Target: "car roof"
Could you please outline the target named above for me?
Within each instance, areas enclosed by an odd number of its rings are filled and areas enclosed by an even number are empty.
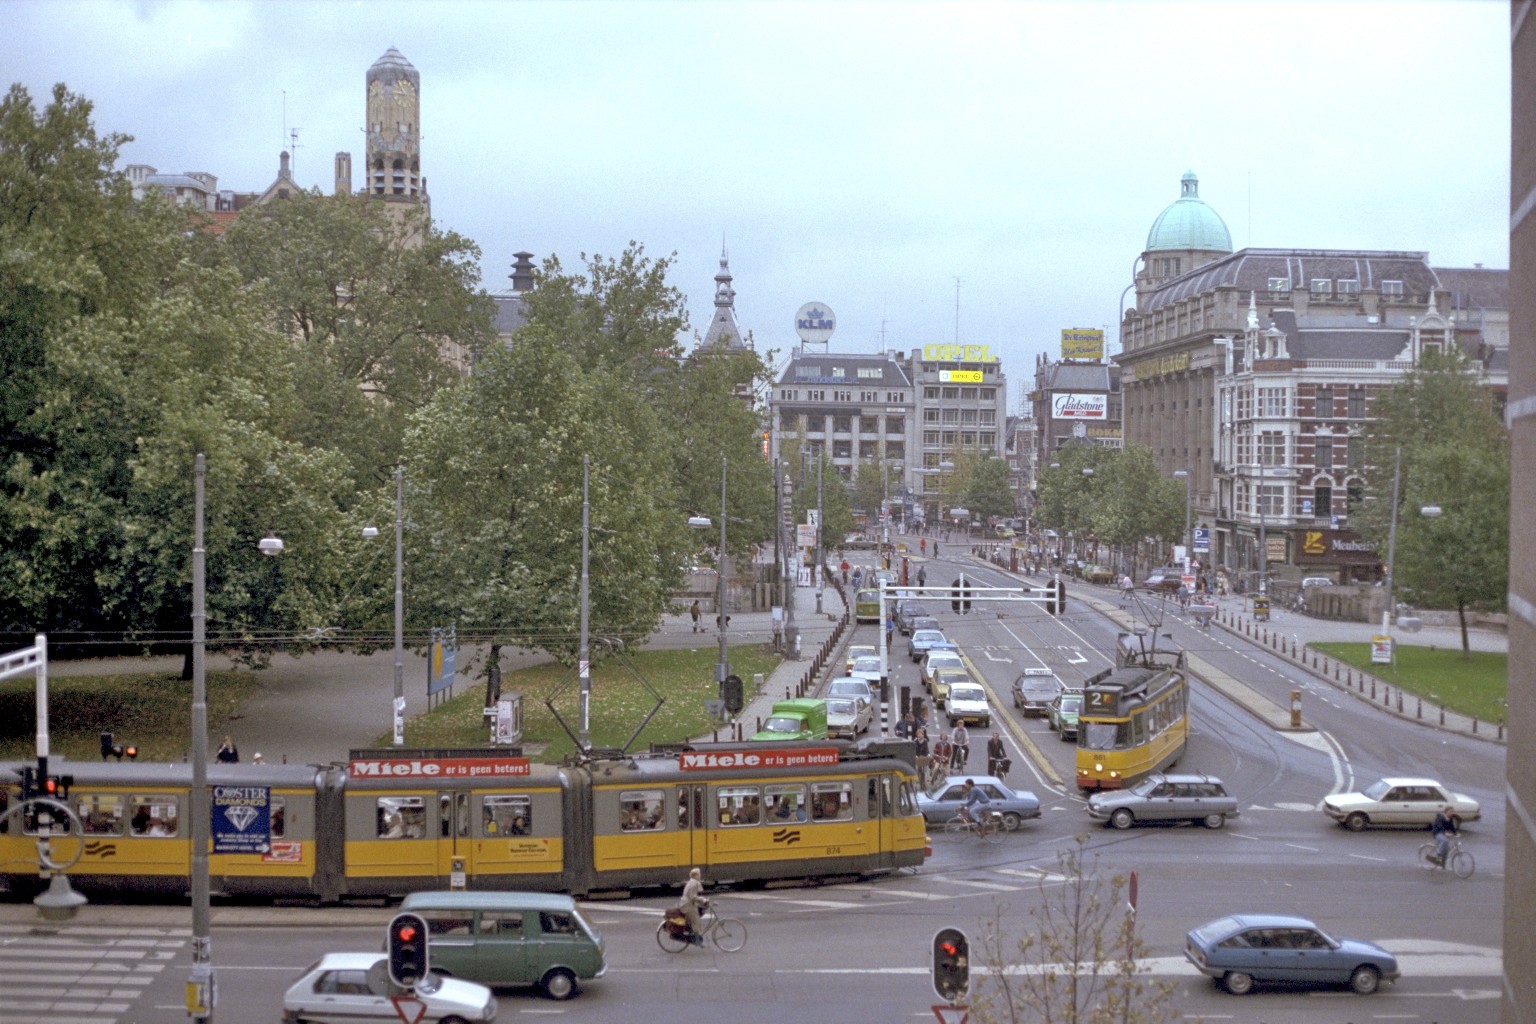
[[[535,910],[574,910],[577,904],[570,896],[552,893],[519,891],[466,891],[442,890],[412,892],[401,903],[402,912],[418,908],[456,910],[504,909],[509,908]]]
[[[1293,915],[1269,913],[1237,913],[1226,917],[1236,923],[1239,928],[1244,929],[1258,927],[1292,927],[1317,928],[1316,923],[1309,919]]]
[[[314,965],[315,969],[334,970],[366,970],[385,958],[383,953],[376,952],[334,952],[323,954]]]
[[[1146,776],[1144,781],[1150,781],[1154,780],[1178,783],[1193,782],[1206,782],[1223,784],[1220,778],[1212,775],[1201,773],[1153,773]]]
[[[1438,788],[1446,788],[1438,780],[1421,777],[1385,777],[1378,780],[1390,786],[1414,785],[1419,786],[1434,786]]]

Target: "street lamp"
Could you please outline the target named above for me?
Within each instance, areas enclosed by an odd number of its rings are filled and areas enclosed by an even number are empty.
[[[396,496],[395,509],[394,623],[393,697],[392,710],[392,746],[403,746],[403,735],[405,704],[403,672],[403,468],[397,465],[394,474]],[[368,526],[363,529],[363,537],[372,539],[380,533],[376,527]],[[281,550],[280,540],[277,549]]]
[[[716,669],[717,683],[723,684],[729,673],[727,650],[726,619],[726,524],[727,507],[726,502],[727,458],[722,456],[721,505],[718,570],[717,617],[718,659]],[[688,526],[707,529],[712,524],[708,516],[695,515],[688,519]]]
[[[206,608],[204,525],[206,458],[200,451],[195,458],[195,502],[194,543],[192,555],[193,589],[192,623],[193,683],[191,722],[192,736],[191,849],[190,880],[192,911],[192,965],[186,989],[186,1005],[193,1021],[211,1022],[217,993],[211,953],[211,903],[208,847],[211,840],[211,808],[207,777]],[[276,550],[259,545],[264,553],[275,554]]]

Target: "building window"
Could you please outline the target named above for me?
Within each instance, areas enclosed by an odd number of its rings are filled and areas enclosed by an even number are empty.
[[[1331,436],[1320,436],[1315,439],[1314,469],[1320,472],[1333,470],[1333,445]]]
[[[961,388],[960,394],[960,398],[965,401],[975,401],[977,398],[978,389],[973,387]]]
[[[837,416],[833,418],[833,430],[837,433],[847,433],[851,432],[852,420],[851,416]]]
[[[885,455],[886,459],[901,460],[905,459],[904,448],[904,444],[900,442],[891,442],[886,444]]]
[[[1285,418],[1289,417],[1288,402],[1288,392],[1286,388],[1262,387],[1258,389],[1259,408],[1256,415],[1261,418]]]
[[[825,419],[824,415],[818,414],[813,414],[806,417],[806,428],[808,432],[817,433],[825,431]]]
[[[1360,282],[1357,280],[1351,280],[1341,279],[1336,282],[1337,291],[1340,297],[1351,296],[1358,296],[1360,288]]]
[[[1284,500],[1285,490],[1284,485],[1274,484],[1264,484],[1259,487],[1260,495],[1260,511],[1263,516],[1270,517],[1284,516]]]
[[[940,396],[940,388],[934,386],[930,386],[924,388],[924,396],[925,400],[934,401],[938,400]]]
[[[1347,458],[1349,470],[1358,471],[1364,467],[1364,438],[1359,436],[1350,436],[1347,442]]]
[[[942,423],[955,424],[959,422],[960,411],[955,408],[946,408],[941,411]]]
[[[820,366],[807,364],[798,364],[795,369],[796,376],[802,378],[813,378],[822,377]]]
[[[996,414],[995,409],[982,409],[977,411],[979,416],[978,423],[985,425],[991,425],[996,423]]]
[[[1283,432],[1275,431],[1265,431],[1260,434],[1258,440],[1258,453],[1260,466],[1287,466],[1286,451],[1286,436]]]
[[[1327,299],[1331,297],[1332,293],[1332,283],[1331,279],[1313,279],[1310,283],[1310,289],[1311,297],[1315,299]]]
[[[878,393],[873,391],[864,391],[860,393],[860,403],[873,403],[878,402]]]
[[[798,392],[791,390],[783,390],[781,393],[781,401],[794,401],[798,400]]]
[[[1333,387],[1326,385],[1319,385],[1316,389],[1316,404],[1315,417],[1320,418],[1333,418]]]
[[[940,433],[936,430],[925,430],[923,434],[923,444],[928,447],[932,447],[937,446],[940,442]]]
[[[877,448],[877,442],[873,441],[860,441],[859,453],[860,459],[871,459],[877,457],[878,453]]]
[[[977,434],[973,431],[963,431],[961,434],[961,443],[963,447],[970,448],[977,446]]]
[[[959,396],[959,387],[947,386],[942,388],[942,399],[952,401],[958,400]]]
[[[833,401],[840,402],[844,403],[853,401],[853,392],[844,390],[838,390],[833,392]]]
[[[1282,295],[1290,291],[1290,283],[1288,278],[1284,277],[1270,277],[1268,280],[1268,292],[1272,295]]]
[[[905,399],[904,393],[900,392],[887,392],[886,402],[893,404],[905,404]]]
[[[846,373],[845,368],[838,366],[831,367],[829,376],[836,378],[842,378],[846,377]]]
[[[992,402],[996,400],[996,388],[984,387],[979,390],[979,397],[981,401]]]
[[[851,455],[851,442],[843,440],[833,442],[833,459],[848,459]]]
[[[1381,295],[1401,298],[1404,294],[1404,289],[1402,280],[1383,280],[1381,283]]]
[[[905,433],[905,421],[904,416],[887,416],[885,423],[886,433],[900,435]]]
[[[780,411],[780,427],[782,432],[795,432],[799,421],[799,416],[795,411],[785,409]]]
[[[1349,387],[1347,398],[1347,418],[1352,419],[1363,419],[1366,415],[1366,401],[1365,388],[1360,386]]]
[[[1332,502],[1332,488],[1328,486],[1316,486],[1315,491],[1315,496],[1313,516],[1320,518],[1330,518],[1332,514],[1331,510]]]
[[[987,448],[995,448],[996,442],[996,433],[990,432],[982,432],[978,435],[980,446]]]
[[[941,443],[946,449],[953,448],[956,442],[956,433],[952,430],[945,430],[941,432]]]
[[[940,422],[940,410],[935,408],[929,408],[924,410],[924,423],[936,423]]]
[[[966,424],[975,424],[977,421],[977,410],[973,408],[961,410],[961,417],[960,422]]]
[[[812,390],[808,392],[808,400],[814,402],[824,402],[826,399],[826,392],[823,390]]]
[[[880,379],[883,375],[883,370],[879,367],[860,367],[857,372],[858,378],[867,378]]]

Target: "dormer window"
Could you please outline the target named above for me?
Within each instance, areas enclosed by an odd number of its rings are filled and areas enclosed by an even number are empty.
[[[1333,283],[1331,279],[1312,279],[1310,283],[1310,296],[1314,299],[1326,300],[1332,296],[1332,287]]]
[[[1383,280],[1381,283],[1381,292],[1382,296],[1402,297],[1404,293],[1403,281],[1399,280]]]

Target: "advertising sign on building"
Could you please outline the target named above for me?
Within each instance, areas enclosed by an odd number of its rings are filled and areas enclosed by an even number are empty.
[[[980,371],[939,370],[939,380],[943,383],[968,383],[979,384],[984,382],[984,373]]]
[[[923,347],[923,358],[927,361],[944,361],[989,362],[994,361],[988,345],[930,344]]]
[[[1059,419],[1094,420],[1102,420],[1107,418],[1108,395],[1101,393],[1056,393],[1051,396],[1053,418]]]
[[[1061,353],[1063,359],[1077,359],[1095,361],[1102,361],[1104,356],[1104,331],[1100,329],[1071,328],[1061,330]]]
[[[801,306],[795,316],[795,328],[797,334],[803,342],[810,344],[821,344],[829,341],[835,329],[835,315],[831,309],[823,303],[810,302]]]

